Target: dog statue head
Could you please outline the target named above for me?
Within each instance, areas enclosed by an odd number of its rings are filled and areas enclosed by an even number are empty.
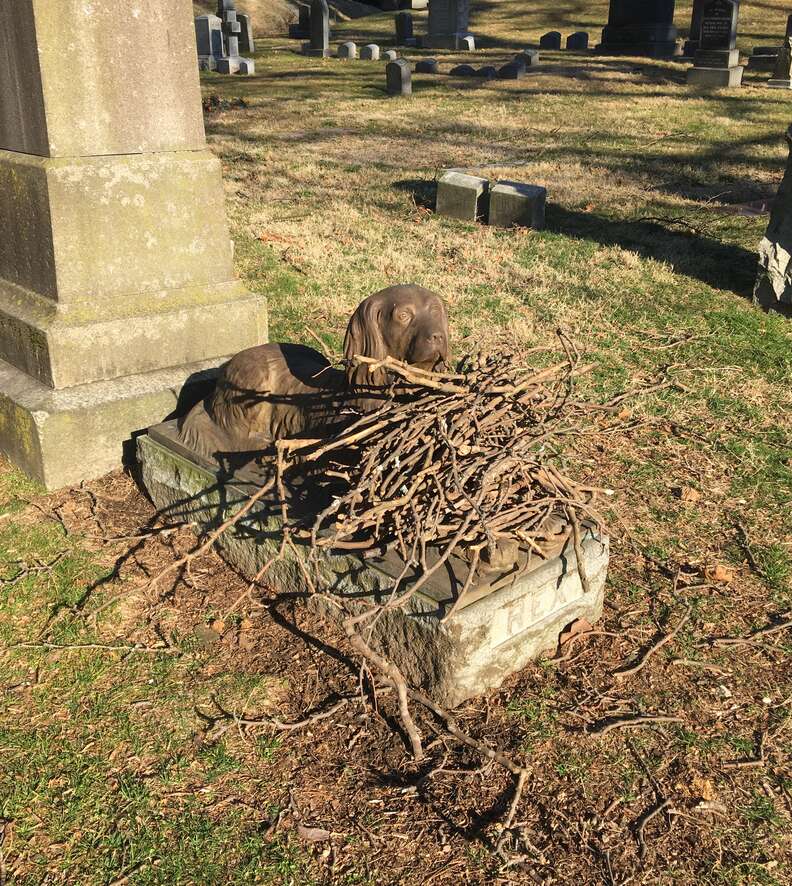
[[[366,365],[355,366],[350,362],[354,356],[363,356],[379,360],[391,357],[430,371],[448,360],[448,321],[445,305],[437,294],[416,285],[397,285],[382,290],[366,298],[358,307],[349,321],[344,344],[344,355],[347,362],[347,382],[350,387],[369,390],[386,384],[388,380],[387,370],[380,368],[371,373]]]

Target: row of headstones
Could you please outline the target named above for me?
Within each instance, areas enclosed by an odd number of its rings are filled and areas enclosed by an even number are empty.
[[[449,75],[477,77],[488,79],[520,79],[525,75],[527,68],[538,63],[540,54],[535,50],[526,50],[515,55],[512,61],[497,69],[492,66],[486,66],[477,70],[468,65],[459,65],[449,71]],[[386,91],[391,95],[408,95],[412,93],[412,67],[406,59],[399,59],[389,63],[386,67]],[[435,74],[440,73],[437,59],[422,59],[415,64],[415,73]]]
[[[510,181],[499,181],[491,187],[489,180],[456,170],[449,170],[442,175],[438,182],[436,205],[436,214],[470,222],[480,221],[493,226],[544,229],[547,192],[543,187]]]
[[[234,0],[218,0],[217,15],[203,15],[195,18],[195,28],[199,67],[201,70],[216,71],[222,74],[234,74],[249,75],[255,73],[255,64],[253,60],[241,56],[240,52],[255,53],[252,23],[250,16],[237,12]]]
[[[583,51],[588,49],[589,45],[589,36],[588,32],[580,31],[570,34],[566,39],[566,49],[573,51]],[[556,50],[560,50],[562,43],[562,34],[557,31],[552,31],[545,34],[540,38],[539,49]]]

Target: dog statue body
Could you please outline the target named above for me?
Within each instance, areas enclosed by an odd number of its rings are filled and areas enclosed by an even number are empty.
[[[448,326],[446,308],[437,294],[413,284],[388,287],[364,299],[349,321],[344,344],[345,370],[334,368],[325,357],[312,348],[297,344],[265,344],[239,352],[222,367],[214,392],[190,411],[180,424],[181,441],[190,449],[210,458],[226,453],[252,452],[269,448],[276,440],[304,435],[324,435],[354,419],[359,413],[375,410],[389,378],[386,370],[353,365],[350,361],[357,355],[384,361],[389,356],[429,370],[446,361],[448,354]]]

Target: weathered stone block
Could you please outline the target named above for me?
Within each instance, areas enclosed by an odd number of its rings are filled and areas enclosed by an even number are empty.
[[[688,85],[705,88],[735,88],[742,86],[743,66],[738,66],[727,68],[712,68],[695,66],[687,70],[687,81]]]
[[[121,466],[124,447],[132,455],[132,436],[152,423],[189,407],[206,394],[210,382],[216,374],[215,361],[80,386],[61,391],[53,390],[0,360],[0,449],[15,464],[50,491],[100,476]]]
[[[509,181],[499,181],[490,191],[489,214],[489,225],[504,227],[517,226],[538,229],[544,228],[545,220],[546,188]]]
[[[569,542],[543,560],[523,552],[515,568],[482,574],[456,612],[443,622],[463,585],[469,566],[460,558],[451,559],[448,570],[416,592],[405,611],[397,610],[378,620],[370,641],[400,668],[408,680],[441,703],[453,707],[500,685],[504,679],[555,646],[561,630],[580,617],[594,623],[601,613],[609,557],[608,540],[586,531],[582,546],[589,593],[584,592],[573,547]],[[195,521],[203,529],[215,526],[237,511],[253,488],[242,478],[226,483],[217,472],[175,443],[172,425],[160,425],[138,439],[138,455],[145,487],[165,519]],[[364,561],[353,555],[324,556],[316,564],[321,585],[340,597],[350,613],[367,603],[384,600],[404,565],[394,552],[381,559]],[[218,541],[226,558],[250,578],[280,550],[281,520],[273,501],[264,503]],[[308,595],[308,589],[298,557],[307,563],[308,549],[301,546],[269,569],[267,579],[282,591]],[[338,611],[322,601],[309,598],[309,605],[331,618],[339,618]]]
[[[489,184],[486,179],[471,175],[455,170],[451,170],[444,173],[438,182],[436,206],[436,214],[472,222],[484,218],[487,212]]]
[[[53,157],[202,149],[205,145],[198,76],[195,61],[195,35],[190,0],[137,0],[134,4],[108,0],[0,0],[0,139],[0,149]]]

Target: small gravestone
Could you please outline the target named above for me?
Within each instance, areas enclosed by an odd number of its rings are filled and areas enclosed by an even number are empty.
[[[457,170],[451,170],[444,173],[438,182],[436,209],[436,214],[466,221],[473,222],[486,217],[487,211],[489,183],[486,179],[464,173]]]
[[[329,8],[326,0],[311,0],[310,27],[310,42],[303,45],[303,54],[311,56],[327,57],[329,53]]]
[[[545,220],[546,188],[509,181],[500,181],[490,189],[489,214],[489,225],[501,227],[523,227],[537,229],[544,228]]]
[[[415,68],[416,73],[422,73],[435,74],[439,73],[439,66],[437,60],[429,58],[421,60],[416,63]]]
[[[777,64],[780,51],[780,47],[776,46],[758,46],[753,48],[752,53],[748,60],[747,67],[750,71],[774,72]]]
[[[486,79],[493,79],[497,78],[498,74],[497,69],[493,66],[483,66],[476,71],[476,76]]]
[[[200,16],[195,19],[195,27],[199,70],[211,71],[217,69],[217,60],[225,57],[222,27],[222,21],[218,16],[209,14]]]
[[[341,59],[357,59],[357,45],[353,42],[345,42],[338,47],[337,52],[337,57]]]
[[[540,61],[540,54],[538,50],[530,49],[523,50],[513,56],[513,61],[526,69],[530,67],[538,65]]]
[[[298,6],[298,22],[289,25],[289,37],[295,39],[306,39],[310,37],[310,6],[306,3],[300,3]]]
[[[410,12],[400,12],[395,17],[395,37],[397,45],[402,46],[409,45],[410,41],[414,40],[413,18]]]
[[[375,44],[369,44],[362,47],[360,51],[360,60],[379,60],[380,56],[380,47]]]
[[[393,61],[398,59],[398,51],[391,49],[383,51],[382,56],[383,60],[389,61]]]
[[[454,76],[475,76],[475,70],[472,66],[465,64],[456,66],[449,71],[449,75]]]
[[[459,48],[464,51],[468,51],[470,52],[475,51],[475,39],[473,35],[468,34],[460,38],[460,44]]]
[[[389,62],[386,66],[386,90],[389,95],[408,95],[412,93],[411,76],[411,71],[410,64],[404,59],[399,59]]]
[[[516,80],[524,77],[526,73],[525,65],[519,62],[513,61],[502,66],[498,71],[498,79],[512,79]]]
[[[675,0],[610,0],[608,23],[603,30],[601,43],[596,47],[599,53],[611,55],[632,55],[654,57],[670,57],[676,53],[677,28],[673,25],[675,5]]]
[[[788,36],[779,53],[778,59],[774,70],[773,77],[769,80],[767,85],[772,88],[785,89],[792,89],[792,37]]]
[[[569,35],[566,41],[566,49],[572,51],[583,51],[588,49],[589,41],[589,33],[580,31]]]
[[[739,5],[737,0],[706,0],[702,12],[700,39],[700,46],[695,55],[694,66],[687,71],[687,82],[691,85],[707,87],[739,87],[742,82],[743,69],[739,62],[739,51],[735,48]]]
[[[562,37],[561,33],[557,31],[552,31],[543,35],[540,39],[540,44],[539,42],[540,49],[555,50],[560,50]]]

